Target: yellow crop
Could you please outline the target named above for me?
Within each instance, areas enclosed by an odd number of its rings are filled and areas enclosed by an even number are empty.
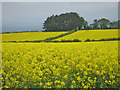
[[[92,39],[96,40],[103,39],[114,38],[118,38],[118,29],[110,29],[112,30],[108,29],[110,30],[80,30],[76,32],[65,36],[54,40],[57,40],[55,41],[67,40],[71,40],[78,39],[82,41],[84,41],[88,39],[92,40]]]
[[[68,33],[66,32],[25,32],[21,33],[10,33],[2,34],[2,41],[29,41],[40,40],[44,40],[44,39],[57,36],[61,34]]]
[[[64,43],[3,43],[2,46],[2,84],[3,88],[54,88],[96,88],[94,87],[101,88],[116,88],[118,84],[117,78],[118,76],[118,41],[109,41],[104,42],[94,42]]]

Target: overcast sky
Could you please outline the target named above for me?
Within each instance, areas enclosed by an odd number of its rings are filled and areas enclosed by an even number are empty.
[[[77,12],[80,16],[84,17],[86,21],[88,21],[89,25],[91,22],[92,24],[94,19],[106,18],[110,20],[110,21],[114,21],[118,20],[118,3],[116,2],[3,2],[2,7],[2,15],[3,15],[2,19],[3,27],[3,32],[17,31],[32,30],[42,30],[43,24],[43,23],[46,19],[49,16],[69,12]]]

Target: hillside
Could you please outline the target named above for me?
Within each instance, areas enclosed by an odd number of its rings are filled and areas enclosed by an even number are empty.
[[[47,41],[51,42],[52,41],[59,42],[68,41],[66,40],[71,41],[69,40],[74,41],[72,40],[77,39],[84,42],[84,41],[88,39],[93,40],[109,39],[118,38],[118,29],[112,29],[106,30],[108,29],[104,30],[106,29],[102,30],[80,30],[76,31],[72,30],[74,31],[64,32],[30,32],[14,33],[8,33],[2,34],[2,42],[14,41],[16,42],[20,41],[18,42],[24,42],[22,41],[27,42],[25,41],[29,42],[42,41]]]
[[[82,41],[84,41],[88,39],[92,40],[92,39],[96,40],[103,39],[114,38],[118,38],[118,29],[111,29],[107,30],[80,30],[76,32],[65,36],[54,40],[56,41],[67,40],[71,40],[78,39]]]
[[[43,40],[50,37],[54,37],[68,32],[23,32],[21,33],[10,33],[2,34],[2,41],[30,41],[39,40]]]

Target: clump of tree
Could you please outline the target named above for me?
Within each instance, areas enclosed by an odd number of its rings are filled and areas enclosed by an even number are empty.
[[[110,28],[114,29],[118,28],[118,22],[120,21],[115,21],[110,23]]]
[[[45,29],[45,33],[47,30],[48,32],[59,31],[64,31],[79,30],[83,30],[98,29],[116,29],[120,28],[120,19],[119,21],[109,22],[111,21],[105,18],[98,19],[98,21],[96,18],[92,24],[88,25],[88,24],[87,20],[86,22],[84,18],[79,16],[78,13],[74,12],[69,12],[71,13],[66,13],[58,15],[53,15],[49,17],[44,21],[43,26],[44,26],[43,29]]]
[[[103,18],[102,18],[98,20],[96,19],[95,19],[93,24],[90,24],[90,29],[118,29],[119,27],[120,22],[119,24],[120,21],[118,21],[110,22],[110,20]]]
[[[67,13],[58,15],[53,15],[47,18],[45,22],[43,23],[44,25],[43,24],[44,27],[42,28],[46,30],[44,31],[50,31],[48,32],[53,31],[64,31],[77,30],[84,29],[82,28],[86,29],[88,25],[88,22],[84,20],[84,18],[79,16],[78,14],[74,12],[69,12],[71,13]]]

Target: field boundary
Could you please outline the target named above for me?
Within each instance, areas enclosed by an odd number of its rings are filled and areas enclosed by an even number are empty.
[[[66,42],[82,42],[82,41],[78,39],[73,39],[75,40],[65,40],[57,41],[45,40],[46,41],[42,40],[30,41],[5,41],[2,43],[12,43],[10,42],[17,43],[23,43],[28,42],[35,43],[46,42],[50,43],[49,42],[59,43]],[[107,41],[120,41],[120,38],[109,38],[105,39],[101,39],[97,40],[91,39],[93,40],[87,39],[83,42],[94,42]]]
[[[58,38],[63,37],[67,35],[71,34],[77,31],[78,30],[70,30],[72,31],[68,31],[68,33],[61,34],[57,36],[53,37],[50,37],[43,40],[44,41],[50,41]]]

